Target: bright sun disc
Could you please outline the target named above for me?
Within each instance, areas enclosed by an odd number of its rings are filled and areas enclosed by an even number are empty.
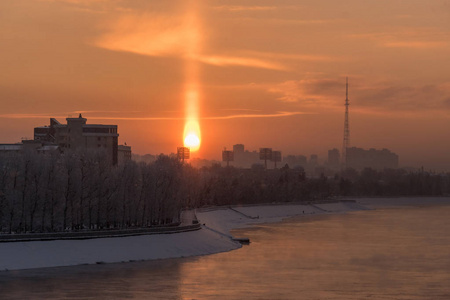
[[[191,151],[195,151],[199,150],[201,142],[200,128],[198,122],[194,121],[190,121],[185,125],[184,136],[184,145],[185,147],[189,147]]]
[[[198,148],[200,144],[200,140],[195,134],[191,133],[192,134],[187,135],[184,141],[185,146],[187,147],[194,148]]]

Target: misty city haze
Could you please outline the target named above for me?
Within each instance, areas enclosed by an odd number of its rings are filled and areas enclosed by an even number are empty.
[[[450,1],[446,0],[257,0],[0,0],[0,299],[346,299],[450,299],[450,154]]]
[[[448,55],[450,48],[450,4],[446,1],[354,1],[343,3],[332,1],[244,1],[92,1],[78,0],[44,1],[20,0],[0,2],[1,50],[0,65],[3,71],[0,77],[0,139],[2,143],[16,143],[23,137],[32,137],[32,128],[48,123],[50,116],[61,119],[81,113],[93,123],[117,124],[120,131],[120,143],[126,142],[138,154],[172,153],[183,144],[186,121],[193,117],[198,122],[201,133],[201,145],[194,157],[219,160],[223,149],[241,143],[251,150],[267,147],[281,150],[284,155],[318,155],[320,161],[325,161],[328,149],[342,148],[344,117],[345,77],[349,76],[350,146],[391,150],[400,156],[400,166],[424,167],[431,170],[444,171],[450,169],[449,111],[450,107],[450,80]],[[189,108],[189,97],[195,97],[195,105]]]

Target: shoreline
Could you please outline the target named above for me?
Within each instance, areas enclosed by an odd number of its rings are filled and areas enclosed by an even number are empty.
[[[133,236],[145,235],[168,234],[172,234],[198,230],[200,229],[200,224],[193,224],[191,225],[183,225],[170,227],[148,228],[115,229],[111,230],[74,231],[62,232],[38,233],[3,234],[0,234],[0,242],[1,243],[40,241],[69,240],[83,240],[90,239],[109,238]]]
[[[80,240],[65,240],[0,243],[0,271],[70,266],[92,264],[115,263],[206,255],[234,250],[243,246],[232,239],[231,230],[263,223],[275,223],[294,216],[307,216],[342,213],[354,211],[369,210],[383,207],[450,204],[450,197],[408,197],[403,198],[355,198],[347,199],[356,201],[327,202],[307,204],[293,203],[277,203],[242,206],[217,207],[196,210],[196,216],[202,226],[200,230],[188,232],[169,234],[160,234]]]

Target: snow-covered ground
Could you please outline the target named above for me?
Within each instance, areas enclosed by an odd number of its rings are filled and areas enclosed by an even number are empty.
[[[365,198],[355,199],[358,203],[364,206],[374,209],[381,207],[407,206],[441,205],[450,205],[450,197],[399,197],[397,198]]]
[[[415,205],[436,205],[445,204],[450,205],[450,198],[423,198],[372,198],[358,199],[354,202],[344,202],[320,204],[302,205],[291,204],[224,207],[206,210],[199,210],[195,213],[200,223],[204,225],[201,230],[172,234],[165,234],[81,240],[66,240],[0,243],[0,271],[9,270],[77,265],[84,264],[107,263],[170,258],[203,255],[233,250],[242,246],[231,239],[230,230],[260,223],[278,222],[285,218],[301,215],[309,215],[331,213],[342,213],[351,211],[390,206]],[[187,225],[189,220],[185,220]]]
[[[142,260],[159,259],[209,254],[237,249],[241,245],[211,230],[202,229],[195,231],[171,234],[146,235],[126,237],[79,240],[64,240],[0,243],[0,270],[9,270],[64,266],[87,264],[123,262]]]
[[[306,205],[296,204],[273,204],[253,206],[234,206],[230,208],[223,208],[212,210],[198,210],[196,214],[200,222],[206,226],[206,228],[210,228],[229,236],[231,229],[241,228],[260,223],[270,223],[279,222],[286,218],[304,215],[311,215],[329,213],[342,213],[352,211],[369,209],[355,202],[337,202],[335,203],[311,204]]]

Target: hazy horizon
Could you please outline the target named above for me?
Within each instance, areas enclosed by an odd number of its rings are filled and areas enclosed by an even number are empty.
[[[350,123],[350,146],[381,149],[386,148],[400,155],[400,166],[423,167],[434,170],[450,170],[450,60],[450,2],[442,0],[422,1],[364,1],[350,0],[344,3],[332,1],[262,0],[257,2],[246,0],[221,1],[217,0],[189,1],[18,0],[0,2],[0,48],[2,52],[0,82],[0,143],[15,143],[23,137],[33,138],[33,127],[48,125],[48,118],[55,117],[64,124],[66,116],[82,113],[89,123],[117,124],[120,144],[126,142],[136,154],[172,153],[183,144],[183,132],[187,114],[186,93],[193,84],[198,94],[198,105],[195,109],[200,127],[202,144],[195,157],[220,160],[222,148],[241,143],[249,150],[271,147],[287,154],[303,155],[318,154],[321,160],[326,159],[327,149],[342,148],[344,119],[345,77],[349,77]]]

